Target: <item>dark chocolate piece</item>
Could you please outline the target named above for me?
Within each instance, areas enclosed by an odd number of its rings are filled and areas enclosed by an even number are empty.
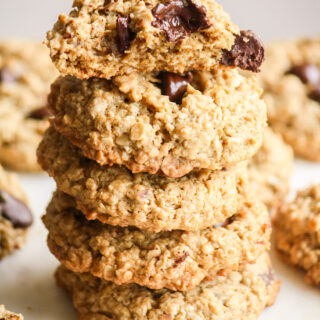
[[[117,20],[116,26],[117,32],[117,41],[118,51],[123,54],[130,46],[131,41],[134,39],[135,35],[130,28],[129,23],[130,22],[129,17],[119,17]]]
[[[298,77],[303,83],[308,84],[314,86],[316,86],[320,84],[320,72],[319,68],[315,65],[311,64],[300,64],[302,65],[297,65],[292,67],[287,73],[288,74],[292,74]]]
[[[30,113],[28,117],[33,119],[40,120],[48,118],[52,116],[53,116],[53,114],[48,107],[44,107],[36,109],[31,112]]]
[[[310,92],[309,97],[310,98],[313,100],[314,100],[320,103],[320,83],[315,89]]]
[[[260,72],[260,67],[265,58],[265,51],[264,46],[262,42],[252,31],[248,30],[249,31],[241,31],[239,35],[236,36],[235,42],[230,51],[224,50],[220,63],[226,66],[238,67],[245,70],[256,72]]]
[[[13,197],[5,191],[0,189],[0,215],[11,222],[15,228],[27,228],[32,224],[33,220],[31,212],[27,206],[21,201]]]
[[[151,11],[155,19],[152,23],[152,26],[162,29],[165,33],[169,41],[174,42],[187,36],[191,33],[206,29],[211,26],[208,20],[207,16],[206,7],[198,5],[189,0],[185,2],[181,0],[174,0],[164,3],[160,3]]]
[[[187,87],[187,85],[191,83],[193,77],[191,73],[192,72],[188,72],[187,76],[185,77],[178,75],[174,73],[166,72],[162,72],[161,74],[160,72],[161,86],[161,90],[163,95],[165,95],[169,96],[170,101],[175,102],[179,104],[181,103],[183,96],[186,91]]]

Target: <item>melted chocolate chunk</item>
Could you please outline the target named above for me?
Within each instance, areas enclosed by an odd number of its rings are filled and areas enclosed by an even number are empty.
[[[309,64],[304,64],[300,65],[297,65],[292,67],[287,73],[288,74],[292,74],[298,77],[303,83],[308,84],[314,86],[316,86],[320,84],[320,72],[319,68],[315,65]]]
[[[33,110],[28,117],[33,119],[40,120],[48,118],[52,116],[53,116],[53,114],[48,107],[44,107]]]
[[[135,33],[130,29],[129,22],[129,17],[119,17],[117,20],[116,26],[117,32],[117,41],[118,51],[123,54],[130,46],[131,41],[135,38]]]
[[[16,75],[11,72],[8,68],[4,67],[0,70],[0,82],[9,83],[13,83],[18,79]]]
[[[263,43],[261,41],[252,31],[248,30],[249,31],[241,31],[239,35],[236,36],[235,42],[233,46],[230,51],[224,50],[220,63],[226,66],[240,67],[242,69],[255,72],[260,72],[260,67],[265,58],[265,51]]]
[[[310,98],[313,100],[314,100],[320,103],[320,83],[315,89],[310,92],[309,97]]]
[[[170,101],[175,102],[179,104],[181,103],[183,96],[186,91],[187,87],[187,85],[191,83],[193,77],[191,73],[192,72],[188,72],[187,77],[183,77],[174,73],[167,72],[163,72],[160,74],[161,84],[161,91],[163,95],[165,95],[169,96]]]
[[[234,215],[230,217],[223,222],[215,224],[213,227],[214,228],[222,228],[220,227],[224,228],[231,224],[236,219],[237,215]]]
[[[0,215],[11,222],[15,228],[26,228],[30,226],[33,221],[32,215],[28,207],[21,201],[13,197],[5,191],[0,189]]]
[[[198,5],[189,0],[185,2],[181,0],[174,0],[164,3],[160,3],[151,11],[155,19],[152,23],[152,26],[162,29],[166,34],[168,41],[174,42],[185,37],[191,33],[206,29],[212,25],[210,25],[206,15],[207,15],[206,8]]]

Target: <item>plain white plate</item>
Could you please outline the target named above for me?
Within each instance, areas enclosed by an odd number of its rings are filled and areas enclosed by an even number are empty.
[[[46,246],[46,231],[40,219],[55,187],[53,181],[43,174],[37,175],[20,175],[23,185],[29,196],[35,217],[35,223],[31,230],[26,247],[0,262],[0,303],[5,304],[10,310],[23,313],[26,320],[72,320],[76,318],[71,302],[65,293],[55,286],[53,272],[58,264],[54,257],[50,254]],[[283,283],[279,296],[274,306],[266,310],[259,320],[320,320],[320,290],[307,285],[303,280],[303,274],[284,265],[275,252],[272,252],[273,262],[277,273]],[[293,192],[314,183],[320,182],[320,164],[315,164],[298,160],[292,181]]]

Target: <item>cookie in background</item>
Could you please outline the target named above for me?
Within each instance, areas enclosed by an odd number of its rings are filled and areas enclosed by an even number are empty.
[[[0,319],[3,320],[24,320],[24,317],[20,314],[18,314],[8,311],[4,305],[0,305]]]
[[[305,279],[309,283],[319,287],[320,285],[320,222],[320,185],[316,185],[299,192],[294,200],[290,203],[283,204],[275,217],[274,223],[276,246],[281,255],[288,264],[306,271],[306,275]]]
[[[26,196],[22,189],[16,174],[6,172],[0,165],[0,260],[14,251],[22,247],[26,240],[28,229],[31,226],[33,219],[31,212],[27,205],[28,201]]]
[[[39,171],[40,169],[36,159],[36,149],[41,139],[42,135],[48,126],[48,118],[51,114],[47,107],[47,96],[52,82],[58,74],[50,60],[48,51],[44,45],[30,40],[14,39],[0,41],[0,163],[5,166],[17,171]]]
[[[248,163],[248,175],[250,187],[253,193],[257,198],[265,203],[270,211],[271,215],[273,215],[275,209],[284,201],[290,190],[290,181],[294,166],[294,158],[292,148],[284,142],[280,135],[276,133],[270,128],[266,128],[264,132],[263,143],[256,155]]]
[[[267,49],[267,59],[262,69],[261,78],[261,82],[265,90],[264,96],[268,109],[269,124],[275,131],[280,133],[286,142],[292,146],[296,155],[314,161],[320,161],[320,49],[320,38],[301,39],[291,40],[284,42],[273,43]]]

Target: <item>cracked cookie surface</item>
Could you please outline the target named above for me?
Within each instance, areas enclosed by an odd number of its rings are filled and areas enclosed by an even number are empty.
[[[62,263],[75,272],[89,272],[98,277],[115,282],[116,284],[135,283],[152,288],[157,289],[165,287],[174,290],[187,290],[197,286],[203,279],[211,279],[227,269],[237,270],[247,263],[253,263],[264,251],[269,249],[271,228],[268,213],[263,203],[245,200],[236,215],[222,223],[204,230],[191,232],[176,230],[168,232],[153,233],[135,228],[129,228],[113,227],[97,221],[87,221],[80,211],[74,210],[75,204],[74,199],[58,191],[53,198],[43,219],[45,224],[49,231],[48,244],[51,251]]]
[[[57,72],[50,60],[46,47],[38,43],[27,40],[17,39],[13,40],[0,41],[0,163],[14,170],[23,171],[36,171],[40,170],[35,154],[37,146],[41,139],[43,133],[49,125],[46,119],[50,114],[46,107],[47,103],[47,95],[49,92],[51,82],[56,78]]]
[[[281,134],[286,142],[292,146],[296,154],[304,158],[316,161],[320,161],[320,38],[312,39],[300,39],[284,42],[274,43],[267,48],[267,58],[261,73],[261,81],[265,91],[264,96],[268,109],[268,116],[270,125],[273,129]]]
[[[215,171],[204,169],[198,172],[192,172],[182,178],[174,179],[156,175],[150,175],[145,173],[133,174],[127,169],[116,165],[112,167],[106,166],[101,167],[95,162],[84,157],[78,148],[74,146],[66,139],[51,127],[46,133],[43,141],[40,145],[38,151],[39,162],[42,166],[55,180],[59,189],[75,198],[77,208],[85,214],[88,219],[96,219],[112,225],[133,226],[155,232],[177,229],[186,230],[200,230],[224,221],[235,213],[239,207],[240,194],[246,183],[245,163]]]
[[[306,272],[306,281],[320,287],[320,253],[319,249],[320,243],[320,184],[299,192],[294,200],[290,203],[284,204],[279,210],[274,220],[276,245],[280,253],[287,263],[305,270]]]
[[[54,123],[57,130],[82,149],[85,156],[95,160],[101,165],[124,165],[133,172],[161,173],[171,177],[180,177],[195,169],[205,168],[215,170],[252,157],[261,146],[263,130],[266,124],[266,111],[264,102],[260,99],[261,91],[255,77],[243,77],[237,70],[221,67],[213,72],[194,72],[185,77],[171,74],[132,74],[128,76],[115,77],[112,81],[94,78],[89,80],[82,81],[72,77],[60,77],[53,86],[49,99],[50,107],[55,114]],[[180,90],[169,90],[172,80],[176,85],[176,77],[180,77],[179,87],[184,94],[180,103],[169,100],[181,97]],[[190,85],[184,81],[190,81]],[[166,81],[160,79],[165,77]]]
[[[0,165],[0,260],[11,253],[16,249],[20,249],[26,240],[27,232],[28,227],[32,224],[32,216],[30,211],[27,206],[27,198],[21,187],[16,175],[5,171]]]
[[[201,0],[175,0],[171,1],[147,0],[126,0],[122,1],[88,0],[78,0],[73,3],[74,8],[69,15],[61,14],[53,29],[47,33],[47,44],[50,49],[52,60],[63,75],[69,74],[80,78],[98,77],[108,79],[115,75],[128,74],[134,72],[146,72],[164,70],[174,72],[184,72],[190,70],[209,70],[218,64],[225,50],[231,50],[239,30],[231,21],[229,17],[215,1]]]
[[[157,290],[152,290],[133,284],[118,286],[110,282],[96,278],[89,274],[80,274],[74,273],[61,266],[56,273],[57,284],[66,289],[72,298],[75,307],[78,313],[78,320],[109,320],[113,319],[126,320],[160,320],[192,320],[196,319],[217,320],[256,320],[265,307],[273,304],[277,296],[280,286],[280,281],[276,279],[268,256],[265,252],[253,265],[247,265],[243,271],[235,272],[230,271],[208,282],[203,282],[193,289],[185,292],[173,292],[167,289]]]
[[[293,171],[294,161],[293,153],[291,147],[284,142],[279,134],[274,133],[271,128],[266,128],[264,134],[262,146],[257,153],[248,163],[248,179],[252,190],[256,197],[267,205],[269,209],[273,210],[282,202],[288,194],[290,186],[290,179]]]

